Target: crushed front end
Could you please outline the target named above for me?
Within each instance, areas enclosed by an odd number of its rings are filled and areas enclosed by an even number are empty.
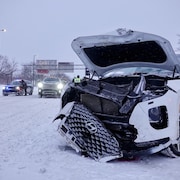
[[[138,155],[156,153],[169,146],[170,140],[168,136],[164,136],[165,132],[164,131],[168,132],[168,124],[169,118],[167,106],[162,104],[163,100],[164,99],[168,98],[170,93],[175,98],[177,98],[176,93],[168,88],[166,79],[162,78],[158,78],[155,76],[136,76],[129,78],[109,78],[100,80],[84,79],[81,83],[77,84],[70,83],[62,97],[61,102],[62,108],[60,113],[56,119],[61,119],[61,120],[58,130],[66,139],[69,144],[78,152],[91,157],[99,161],[108,161],[117,158],[131,158]],[[143,107],[147,110],[137,109],[138,105]],[[156,135],[157,131],[161,131],[164,133]],[[146,105],[142,103],[150,104],[148,110]],[[161,105],[156,104],[156,101],[159,101]],[[169,104],[165,100],[164,104]],[[151,134],[155,130],[156,134]],[[135,113],[137,116],[133,118]],[[139,129],[139,123],[141,127]]]
[[[72,47],[90,73],[90,77],[84,77],[80,83],[69,83],[61,95],[60,112],[54,120],[60,120],[58,130],[65,138],[68,143],[78,152],[99,161],[107,161],[118,158],[130,158],[141,155],[162,152],[172,157],[180,156],[179,119],[180,95],[180,69],[177,58],[169,42],[165,39],[155,35],[133,31],[125,31],[119,28],[113,34],[82,37],[73,40]]]

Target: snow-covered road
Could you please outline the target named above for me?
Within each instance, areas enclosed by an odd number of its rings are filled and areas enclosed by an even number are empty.
[[[0,180],[133,180],[131,179],[142,180],[146,179],[157,180],[165,179],[172,180],[179,179],[180,175],[180,158],[173,159],[159,155],[154,155],[147,157],[142,157],[136,160],[130,161],[116,161],[108,163],[101,163],[88,158],[82,157],[72,150],[66,147],[64,141],[57,131],[58,121],[52,123],[53,119],[59,111],[59,99],[53,98],[38,98],[36,90],[32,96],[13,96],[3,97],[0,93]]]

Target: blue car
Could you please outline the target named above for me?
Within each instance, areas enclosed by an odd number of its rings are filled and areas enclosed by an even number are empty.
[[[22,84],[21,79],[16,79],[18,80],[14,80],[9,84],[4,86],[2,90],[2,94],[5,96],[7,96],[11,94],[20,95],[25,95],[25,90],[23,88]],[[33,86],[31,82],[32,81],[24,80],[26,82],[27,86],[27,95],[32,95],[33,93]]]

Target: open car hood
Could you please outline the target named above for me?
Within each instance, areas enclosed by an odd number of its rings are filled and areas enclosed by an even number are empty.
[[[119,69],[129,67],[145,67],[158,68],[170,71],[174,71],[175,67],[177,72],[179,72],[179,65],[177,57],[169,41],[159,36],[147,33],[140,32],[129,30],[122,29],[118,29],[111,33],[100,35],[91,36],[79,37],[73,40],[72,45],[73,49],[82,61],[86,67],[90,72],[102,77],[106,74]]]

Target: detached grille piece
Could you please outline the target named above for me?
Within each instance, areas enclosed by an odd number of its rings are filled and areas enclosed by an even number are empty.
[[[91,113],[83,104],[75,103],[74,104],[68,116],[69,117],[64,117],[58,129],[66,138],[66,139],[72,146],[77,151],[84,153],[98,161],[108,161],[113,159],[122,157],[122,153],[120,150],[119,144],[111,132],[108,131],[100,120]]]

